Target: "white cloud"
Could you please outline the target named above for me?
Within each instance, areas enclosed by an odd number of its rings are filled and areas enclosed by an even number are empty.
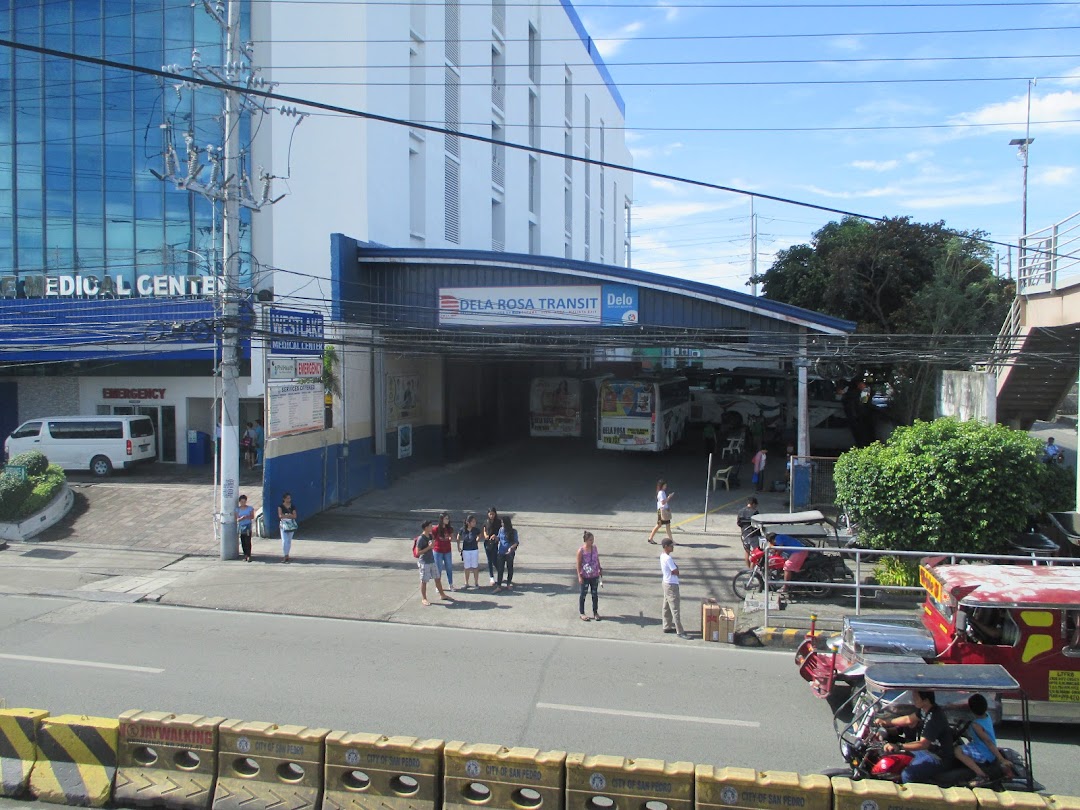
[[[911,163],[922,162],[926,161],[933,156],[933,152],[930,150],[916,150],[907,153],[903,156],[905,160]]]
[[[654,146],[640,146],[636,147],[627,145],[635,163],[659,157],[666,157],[683,148],[682,142],[672,142],[667,144],[662,144]]]
[[[852,52],[861,51],[864,46],[862,41],[859,37],[853,36],[843,36],[839,37],[833,37],[828,40],[828,44],[835,50],[846,52]]]
[[[880,172],[890,171],[898,167],[900,163],[897,159],[883,161],[865,160],[857,160],[850,163],[853,168],[871,171]]]
[[[679,18],[679,8],[671,5],[663,0],[659,1],[656,6],[664,11],[664,18],[665,22],[672,22]]]
[[[903,200],[901,204],[910,209],[936,209],[978,206],[988,206],[1001,204],[1014,200],[1016,195],[998,188],[987,187],[982,189],[970,189],[966,191],[949,194],[938,194],[921,197],[915,197]]]
[[[648,203],[637,206],[632,210],[636,222],[643,226],[654,227],[681,222],[689,217],[722,211],[737,206],[745,205],[744,201],[740,198],[729,202],[700,202],[690,201],[666,203]]]
[[[1039,95],[1034,92],[1031,99],[1031,120],[1040,131],[1080,131],[1080,123],[1038,123],[1050,121],[1061,121],[1080,117],[1080,92],[1067,90]],[[1027,94],[1025,93],[1007,101],[990,104],[952,117],[949,123],[991,125],[995,127],[1022,128],[1027,118]]]
[[[648,182],[649,186],[656,189],[673,193],[677,192],[681,189],[675,182],[656,178],[648,178]]]
[[[628,41],[636,35],[645,27],[641,21],[634,21],[626,24],[614,30],[593,38],[597,50],[602,58],[607,59],[613,56],[626,45]]]
[[[1037,185],[1058,186],[1068,185],[1072,183],[1077,173],[1076,167],[1058,166],[1052,166],[1040,170],[1035,173],[1032,179],[1032,183]]]
[[[813,185],[800,186],[807,192],[831,199],[856,199],[877,198],[891,196],[896,196],[902,193],[902,189],[893,185],[854,191],[834,191]]]

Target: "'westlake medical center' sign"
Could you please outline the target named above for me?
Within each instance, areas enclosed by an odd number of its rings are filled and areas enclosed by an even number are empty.
[[[270,353],[282,355],[322,356],[324,349],[324,322],[322,313],[289,310],[273,307],[269,309]]]
[[[0,276],[0,298],[17,298],[20,293],[20,281],[22,287],[21,294],[26,298],[53,298],[214,297],[218,291],[225,289],[224,279],[216,276],[136,275],[133,280],[120,275],[55,275],[27,274],[20,277],[12,276]]]
[[[438,292],[439,325],[454,326],[634,326],[638,324],[638,290],[635,286],[620,284],[596,285],[447,288],[440,288]]]

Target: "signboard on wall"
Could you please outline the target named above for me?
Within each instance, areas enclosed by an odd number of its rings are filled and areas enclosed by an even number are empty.
[[[451,326],[633,326],[638,324],[638,287],[621,284],[592,285],[447,288],[440,288],[438,292],[439,325]]]
[[[324,325],[322,313],[288,310],[272,307],[269,310],[270,353],[281,355],[322,356],[324,349]]]
[[[405,374],[403,375],[387,375],[386,380],[386,401],[387,423],[391,427],[407,420],[413,419],[418,415],[420,407],[420,374]]]
[[[268,396],[269,418],[267,434],[271,437],[277,437],[291,435],[324,429],[324,420],[323,387],[321,383],[269,385],[267,390]]]
[[[398,459],[408,458],[412,456],[412,448],[413,444],[412,431],[412,426],[408,424],[400,424],[397,431],[398,437]]]

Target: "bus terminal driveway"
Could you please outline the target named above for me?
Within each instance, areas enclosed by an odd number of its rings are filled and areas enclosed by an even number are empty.
[[[204,493],[194,486],[172,488],[131,482],[126,503],[110,500],[107,530],[80,537],[81,516],[59,536],[37,545],[75,552],[59,560],[23,556],[33,545],[13,545],[4,557],[0,588],[9,592],[70,592],[122,590],[128,596],[184,606],[506,630],[664,641],[668,643],[701,643],[700,602],[707,596],[731,604],[730,580],[745,565],[733,517],[749,493],[749,463],[743,463],[743,488],[710,492],[708,529],[705,525],[707,460],[695,444],[664,455],[603,452],[569,441],[532,439],[457,463],[408,475],[388,489],[368,493],[345,506],[305,520],[304,503],[298,503],[300,523],[288,565],[282,564],[279,540],[254,538],[254,562],[219,562]],[[512,517],[520,535],[513,589],[494,593],[482,558],[481,589],[465,590],[460,560],[455,553],[455,592],[425,608],[421,603],[411,543],[422,522],[448,510],[456,528],[469,511],[482,521],[489,505]],[[694,642],[663,635],[660,626],[661,586],[658,559],[660,547],[645,542],[655,522],[655,483],[661,476],[670,482],[677,561],[682,572],[683,626],[699,638]],[[603,622],[581,622],[578,615],[575,555],[585,529],[594,532],[604,572],[599,609]],[[787,511],[786,494],[761,495],[762,511]],[[131,520],[154,531],[139,530],[137,544],[125,545],[124,523]],[[158,497],[176,507],[165,520],[154,506]],[[148,561],[141,579],[134,570],[142,557]],[[191,497],[189,513],[176,500]],[[173,553],[165,565],[158,551]],[[771,464],[780,478],[781,462]]]

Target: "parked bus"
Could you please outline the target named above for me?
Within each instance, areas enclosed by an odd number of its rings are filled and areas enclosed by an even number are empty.
[[[669,449],[683,437],[689,419],[690,409],[689,386],[685,377],[644,378],[604,380],[601,384],[598,398],[599,420],[596,445],[601,449],[659,452]]]
[[[779,370],[756,368],[738,368],[717,371],[707,380],[691,389],[691,424],[714,423],[730,430],[739,430],[754,417],[763,419],[766,434],[778,439],[788,430],[794,431],[797,408],[797,381],[794,376]],[[808,383],[810,443],[817,448],[848,449],[854,444],[854,437],[839,394],[829,380],[811,376]]]
[[[602,380],[612,376],[608,374],[588,377],[578,377],[569,375],[539,377],[533,378],[530,388],[530,414],[529,419],[530,437],[571,437],[594,436],[596,432],[596,415],[598,388]]]

